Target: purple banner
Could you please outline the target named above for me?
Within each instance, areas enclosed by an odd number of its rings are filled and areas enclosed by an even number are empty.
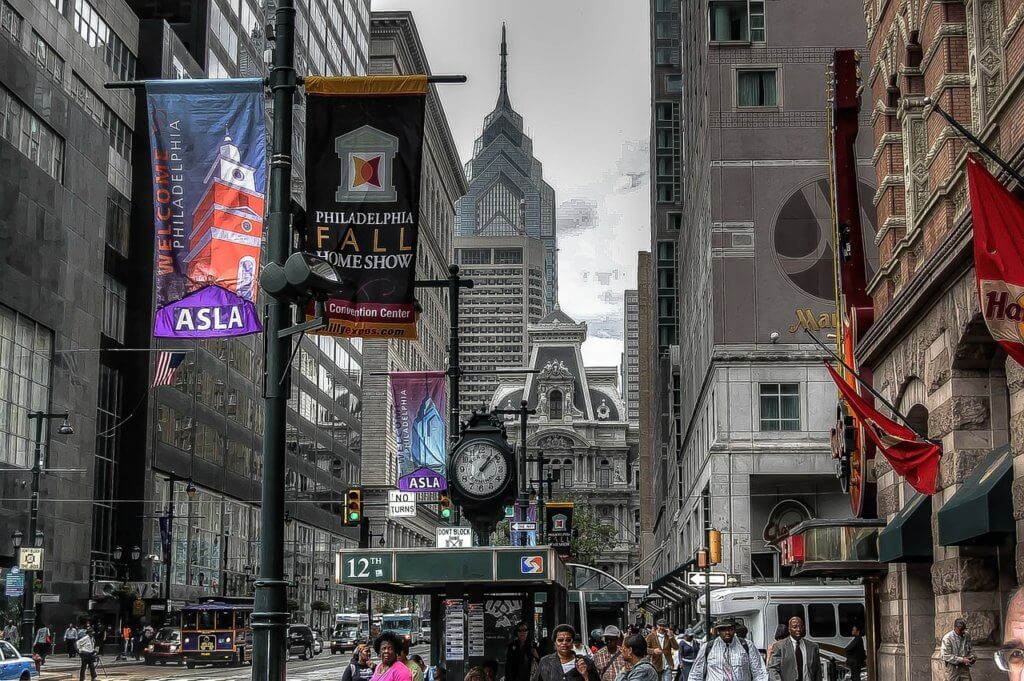
[[[266,184],[266,140],[263,87],[261,79],[147,81],[147,97],[153,179],[155,231],[155,306],[154,337],[201,338],[239,336],[262,331],[255,304],[263,227]]]
[[[389,383],[393,401],[394,423],[398,442],[399,490],[412,492],[437,492],[447,489],[445,476],[447,444],[445,418],[447,412],[446,381],[446,371],[428,371],[424,372],[393,372],[389,374]]]

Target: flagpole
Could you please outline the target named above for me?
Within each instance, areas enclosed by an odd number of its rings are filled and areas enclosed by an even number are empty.
[[[936,442],[928,438],[927,433],[922,433],[893,405],[870,385],[861,378],[858,373],[841,358],[817,338],[810,330],[805,328],[804,331],[816,344],[827,352],[832,358],[843,366],[855,379],[896,416],[903,421],[906,426],[915,432],[918,436],[927,441],[932,442]]]
[[[1012,177],[1016,181],[1019,186],[1024,187],[1024,177],[1020,174],[1014,168],[995,153],[990,147],[985,144],[942,108],[940,104],[930,98],[924,98],[925,105],[931,104],[934,110],[942,116],[952,126],[962,135],[982,152],[996,163]]]

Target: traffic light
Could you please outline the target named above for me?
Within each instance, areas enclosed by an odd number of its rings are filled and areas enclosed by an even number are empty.
[[[360,525],[363,516],[362,499],[361,489],[355,488],[347,490],[346,499],[345,525]]]
[[[715,529],[710,529],[708,532],[708,539],[709,553],[708,558],[711,565],[716,565],[721,562],[722,548],[722,541],[721,532]]]
[[[440,492],[439,509],[439,514],[442,519],[450,520],[452,518],[453,510],[450,498],[447,492]]]

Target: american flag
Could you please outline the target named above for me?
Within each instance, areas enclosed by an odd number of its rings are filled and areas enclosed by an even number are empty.
[[[183,351],[162,351],[158,353],[152,387],[173,385],[174,379],[177,372],[187,353]]]

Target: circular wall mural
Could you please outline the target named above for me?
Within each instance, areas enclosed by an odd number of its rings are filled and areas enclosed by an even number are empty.
[[[790,195],[783,203],[774,221],[772,239],[774,253],[780,270],[794,287],[805,293],[823,300],[834,300],[834,272],[829,183],[827,177],[809,181]],[[863,181],[858,181],[860,216],[868,269],[867,276],[871,280],[878,265],[878,251],[874,241],[876,221],[873,201],[874,189]]]

